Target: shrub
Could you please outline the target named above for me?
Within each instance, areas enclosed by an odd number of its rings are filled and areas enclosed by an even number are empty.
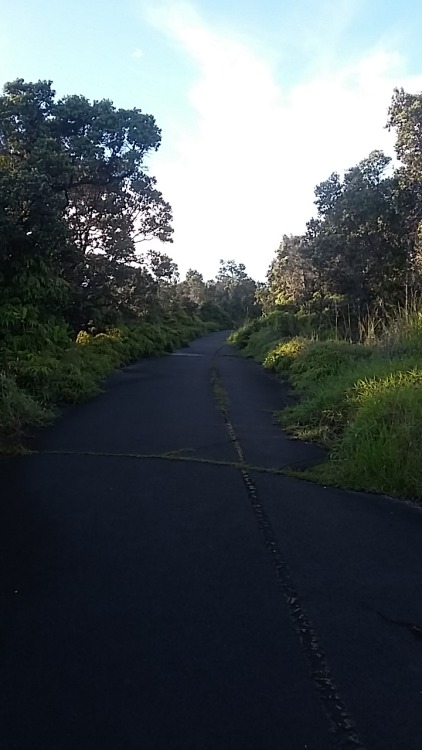
[[[310,342],[306,339],[302,337],[295,337],[281,342],[268,352],[263,362],[263,366],[268,369],[271,369],[279,373],[288,372],[302,350],[309,346]]]
[[[322,480],[356,488],[416,498],[422,498],[422,469],[420,457],[420,427],[422,423],[422,370],[414,370],[407,373],[397,372],[380,380],[361,381],[355,388],[355,399],[357,407],[338,444],[332,452],[329,463],[317,469],[316,473]]]
[[[54,415],[53,411],[45,408],[38,403],[31,396],[18,386],[13,376],[0,372],[0,449],[4,451],[18,445],[28,426],[37,426],[49,423]]]
[[[420,459],[420,427],[422,420],[422,314],[415,313],[411,316],[398,315],[372,344],[353,344],[346,341],[313,340],[302,335],[285,337],[286,316],[274,315],[271,320],[245,327],[231,338],[234,343],[240,340],[246,353],[256,356],[265,366],[279,373],[287,373],[300,394],[300,401],[282,410],[277,417],[288,432],[304,439],[316,440],[330,449],[328,461],[301,474],[308,478],[338,485],[422,499],[422,463]],[[284,334],[274,343],[277,330]]]
[[[38,337],[39,348],[28,349],[28,338],[13,341],[14,347],[6,350],[5,369],[0,374],[0,449],[4,451],[8,447],[18,444],[30,424],[43,424],[51,420],[56,406],[83,401],[98,392],[105,377],[114,369],[137,359],[169,351],[208,330],[208,326],[196,316],[190,317],[182,313],[176,313],[170,316],[163,316],[155,321],[145,321],[134,326],[108,329],[95,335],[85,331],[79,332],[74,343],[65,334],[65,329],[59,326],[48,331],[48,336]]]
[[[335,377],[352,368],[355,364],[370,358],[373,352],[370,347],[359,344],[337,341],[328,341],[324,342],[314,341],[306,347],[302,347],[291,368],[293,382],[302,388],[315,386],[318,382],[326,378]]]

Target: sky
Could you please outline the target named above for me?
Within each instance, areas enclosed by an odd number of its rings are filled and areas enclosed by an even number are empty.
[[[59,96],[77,93],[92,99],[109,98],[119,107],[137,107],[155,116],[163,135],[160,150],[148,158],[148,171],[157,177],[159,189],[172,206],[174,217],[174,243],[160,247],[175,259],[183,275],[189,267],[199,270],[207,280],[216,274],[220,257],[245,263],[249,275],[262,281],[283,234],[302,233],[314,212],[314,187],[335,171],[342,173],[378,148],[394,157],[394,135],[385,129],[388,108],[395,86],[414,93],[422,91],[422,58],[420,51],[422,4],[407,0],[307,0],[145,0],[74,0],[65,4],[50,0],[0,0],[0,62],[1,84],[19,77],[28,81],[51,79]]]

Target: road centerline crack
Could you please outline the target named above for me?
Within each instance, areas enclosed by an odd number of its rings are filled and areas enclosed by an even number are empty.
[[[304,609],[298,592],[295,587],[290,568],[284,557],[269,517],[266,512],[250,473],[243,451],[230,418],[228,396],[223,387],[216,365],[217,351],[211,369],[211,382],[217,407],[222,415],[235,452],[238,458],[241,475],[251,502],[253,512],[277,577],[278,587],[287,605],[289,615],[310,668],[311,676],[328,722],[330,730],[338,745],[344,750],[364,750],[364,746],[360,740],[356,726],[340,695],[329,666],[328,661],[318,636]]]

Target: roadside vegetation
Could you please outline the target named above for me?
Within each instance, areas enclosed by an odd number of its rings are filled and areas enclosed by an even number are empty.
[[[74,341],[66,328],[53,332],[62,340],[49,340],[42,349],[29,349],[20,344],[14,352],[7,352],[0,375],[0,452],[21,451],[26,438],[32,427],[50,424],[63,405],[81,402],[93,396],[99,391],[106,376],[115,369],[141,358],[164,353],[187,344],[192,339],[218,327],[216,323],[206,323],[198,317],[178,311],[171,316],[162,316],[159,322],[145,322],[130,326],[124,325],[95,334],[81,330]]]
[[[422,499],[421,425],[422,420],[422,314],[398,318],[395,324],[395,337],[388,330],[376,341],[364,344],[307,335],[306,326],[302,334],[286,335],[286,328],[300,329],[304,317],[296,319],[297,326],[292,325],[292,315],[278,312],[262,319],[261,325],[247,324],[231,336],[231,340],[247,355],[255,358],[267,368],[290,379],[299,399],[278,414],[281,425],[292,435],[305,440],[316,441],[328,449],[328,461],[304,472],[304,476],[329,484]]]
[[[279,414],[280,422],[289,433],[301,439],[317,441],[328,449],[328,460],[301,475],[328,484],[422,499],[422,316],[421,307],[422,279],[422,153],[420,134],[422,127],[422,96],[395,91],[389,114],[388,127],[396,129],[396,149],[401,165],[395,170],[382,152],[375,152],[340,178],[336,173],[315,189],[318,216],[309,222],[304,236],[284,237],[269,270],[267,282],[258,292],[264,316],[241,327],[230,337],[233,344],[272,371],[290,379],[298,399]]]
[[[118,109],[108,100],[91,102],[83,96],[67,96],[58,100],[49,80],[30,84],[20,79],[5,85],[0,101],[0,453],[21,449],[30,428],[50,422],[62,404],[79,402],[95,394],[108,372],[139,358],[169,351],[210,330],[229,328],[260,309],[255,300],[256,285],[242,264],[222,260],[215,279],[207,281],[193,268],[182,282],[176,265],[169,255],[155,249],[141,250],[149,241],[172,243],[172,212],[144,163],[151,152],[158,150],[162,136],[153,116],[136,109]]]

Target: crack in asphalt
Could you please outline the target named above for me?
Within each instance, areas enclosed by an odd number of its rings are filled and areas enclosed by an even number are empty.
[[[191,449],[180,449],[159,454],[124,453],[100,451],[87,451],[61,450],[34,450],[30,451],[25,455],[64,456],[120,458],[127,458],[139,460],[158,460],[202,464],[230,468],[238,470],[242,470],[246,467],[250,472],[265,473],[282,477],[286,477],[283,467],[279,468],[275,468],[250,465],[246,465],[240,462],[201,458],[197,457],[180,455],[183,452]]]
[[[127,458],[141,460],[164,460],[210,465],[218,467],[225,467],[240,470],[247,468],[249,472],[264,473],[282,478],[295,477],[291,470],[296,466],[301,466],[303,462],[285,464],[278,467],[268,467],[220,459],[211,459],[182,454],[196,452],[200,449],[181,448],[167,451],[160,453],[142,453],[103,451],[84,451],[60,449],[58,450],[50,450],[46,449],[38,450],[34,449],[25,451],[24,453],[18,455],[28,456],[33,455],[56,456],[99,457],[116,458]],[[201,446],[204,447],[212,447],[219,444],[215,443],[210,446]]]
[[[422,640],[422,626],[416,623],[414,623],[389,617],[378,610],[373,610],[375,613],[387,622],[394,625],[408,629],[411,634],[416,638]]]
[[[302,649],[310,667],[311,676],[325,713],[332,734],[338,746],[344,750],[365,750],[353,720],[340,696],[319,638],[304,609],[297,591],[294,585],[290,568],[285,559],[273,528],[253,481],[249,475],[250,469],[246,462],[244,454],[229,415],[229,405],[228,396],[223,387],[218,372],[216,362],[219,352],[217,351],[211,367],[211,382],[217,406],[224,420],[235,452],[239,460],[238,465],[251,502],[253,513],[262,534],[265,546],[270,556],[277,579],[279,589],[287,605],[289,615],[300,641]]]
[[[265,546],[270,556],[277,579],[279,589],[286,603],[291,621],[300,641],[301,647],[310,667],[311,677],[323,707],[332,734],[341,750],[365,750],[357,731],[356,726],[339,695],[324,651],[317,635],[302,605],[300,597],[294,585],[291,572],[282,552],[271,523],[251,476],[254,472],[284,477],[291,464],[276,468],[251,465],[247,463],[240,443],[229,415],[229,401],[218,374],[216,364],[217,352],[211,368],[211,382],[217,407],[224,420],[229,438],[238,460],[234,461],[201,458],[190,455],[182,455],[193,449],[188,448],[172,450],[161,453],[125,453],[93,451],[53,450],[33,450],[28,453],[52,456],[83,456],[91,458],[99,457],[170,461],[209,465],[234,469],[240,472],[250,500],[255,518],[262,534]]]

